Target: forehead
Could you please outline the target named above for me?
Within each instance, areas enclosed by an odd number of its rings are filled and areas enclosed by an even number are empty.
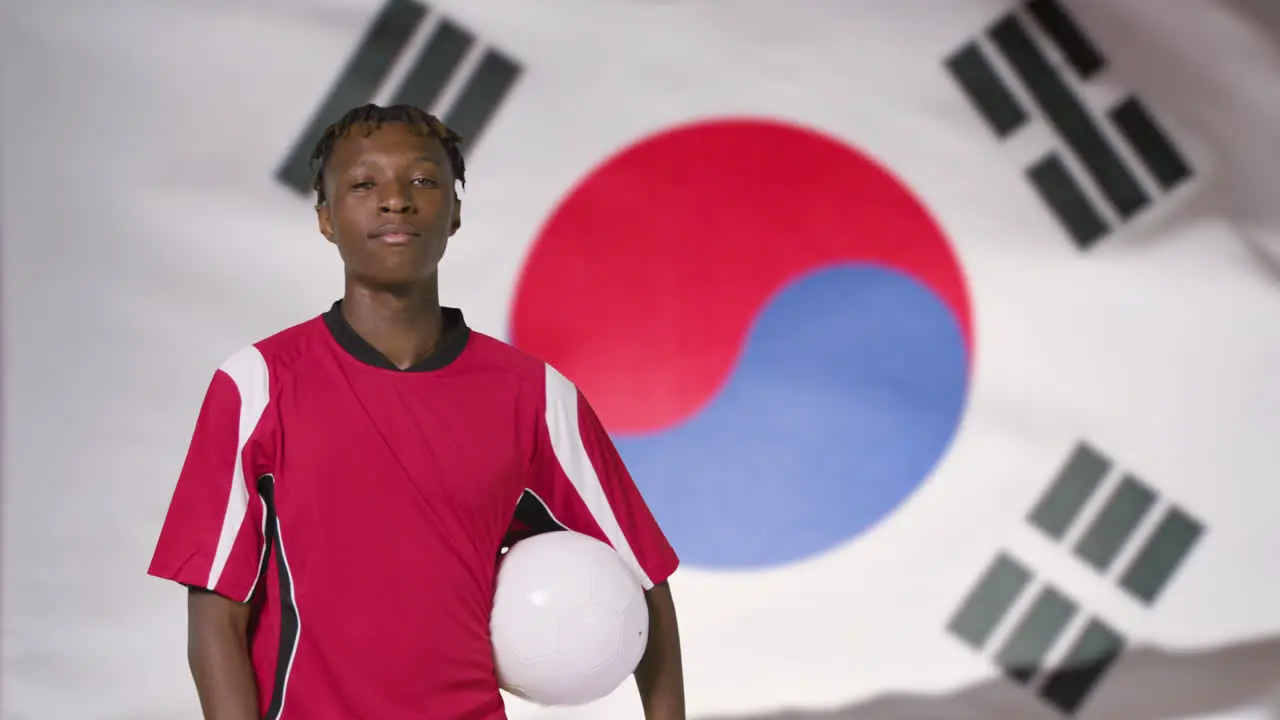
[[[387,123],[375,129],[367,125],[354,127],[338,140],[329,159],[329,168],[335,171],[367,162],[410,161],[425,157],[445,167],[449,164],[443,146],[437,138],[417,130],[402,123]]]

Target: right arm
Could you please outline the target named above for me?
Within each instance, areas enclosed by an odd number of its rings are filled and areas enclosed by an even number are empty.
[[[202,588],[190,588],[188,595],[188,660],[205,720],[257,720],[259,709],[257,687],[248,647],[248,629],[251,613],[251,605],[234,601]]]
[[[260,427],[269,399],[267,368],[260,353],[251,346],[231,358],[215,373],[201,407],[190,446],[159,537],[148,574],[187,586],[188,661],[205,720],[253,720],[262,716],[250,648],[250,627],[255,589],[265,556],[264,511],[255,480],[272,469]]]

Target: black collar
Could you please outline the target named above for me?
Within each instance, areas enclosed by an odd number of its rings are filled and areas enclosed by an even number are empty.
[[[471,331],[466,324],[461,310],[443,306],[444,327],[441,339],[431,354],[403,371],[410,372],[434,371],[444,368],[458,358],[465,348]],[[323,316],[324,322],[339,346],[355,359],[365,364],[384,369],[400,371],[398,367],[357,333],[346,320],[341,311],[341,300],[337,300]]]

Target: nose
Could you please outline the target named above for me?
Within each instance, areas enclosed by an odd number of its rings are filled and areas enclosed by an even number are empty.
[[[379,200],[379,210],[383,213],[405,214],[413,210],[412,195],[402,183],[383,183],[382,187],[383,193]]]

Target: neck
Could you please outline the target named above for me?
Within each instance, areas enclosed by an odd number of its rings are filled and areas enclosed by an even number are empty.
[[[341,310],[344,318],[359,335],[401,369],[407,368],[431,354],[438,343],[443,329],[443,319],[439,299],[438,282],[434,274],[429,280],[413,286],[389,288],[371,287],[348,276]]]

